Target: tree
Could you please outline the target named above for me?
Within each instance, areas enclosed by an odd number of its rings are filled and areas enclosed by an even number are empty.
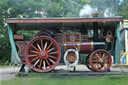
[[[2,60],[4,57],[4,60],[9,60],[10,56],[9,57],[10,51],[9,53],[10,49],[8,34],[8,31],[6,26],[5,25],[5,19],[8,18],[33,18],[37,17],[41,18],[48,17],[77,17],[79,16],[79,12],[80,10],[83,6],[84,5],[88,3],[89,3],[90,0],[1,0],[0,3],[0,55],[1,53],[0,58],[2,57]]]
[[[108,17],[117,15],[117,11],[120,0],[91,0],[91,6],[96,9],[98,10],[96,11],[100,14],[98,15],[102,17],[104,16],[108,16]]]
[[[123,0],[123,2],[119,5],[118,10],[118,15],[122,16],[126,19],[128,19],[128,0]]]

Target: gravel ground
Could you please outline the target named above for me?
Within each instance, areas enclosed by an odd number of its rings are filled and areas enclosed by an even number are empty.
[[[15,77],[17,72],[19,71],[20,67],[11,67],[7,68],[0,68],[0,80],[8,80]]]
[[[107,74],[111,75],[112,74],[118,74],[116,75],[121,74],[125,74],[126,75],[127,74],[128,76],[128,67],[127,69],[125,68],[110,68],[111,70],[111,72],[93,72],[88,69],[87,68],[85,65],[77,65],[76,68],[76,72],[71,73],[71,72],[68,71],[73,71],[73,69],[67,69],[66,65],[60,65],[55,68],[56,72],[54,73],[61,74],[85,74],[89,75],[87,74],[92,75],[103,74],[101,75]],[[14,78],[20,69],[20,67],[12,67],[10,68],[0,68],[0,80],[8,80]]]

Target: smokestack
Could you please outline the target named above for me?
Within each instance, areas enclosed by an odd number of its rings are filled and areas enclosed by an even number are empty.
[[[98,39],[98,22],[93,22],[93,34],[94,32],[93,37],[94,39]],[[93,13],[92,16],[93,18],[97,18],[98,17],[98,13]]]
[[[98,17],[98,13],[92,13],[92,17],[94,18]]]

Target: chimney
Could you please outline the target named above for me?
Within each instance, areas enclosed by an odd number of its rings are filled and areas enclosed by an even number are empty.
[[[98,17],[98,13],[92,13],[92,17],[94,18]]]
[[[98,22],[93,22],[93,37],[94,39],[98,39]],[[98,13],[93,13],[92,16],[92,18],[98,18]]]

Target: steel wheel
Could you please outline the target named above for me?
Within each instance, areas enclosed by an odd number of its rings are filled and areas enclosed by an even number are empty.
[[[55,67],[59,62],[61,53],[60,50],[59,46],[56,41],[49,37],[43,36],[45,37],[37,37],[30,42],[27,46],[26,51],[26,60],[29,65],[32,69],[33,70],[37,72],[47,72],[55,68]]]
[[[90,57],[91,56],[87,56],[86,59],[86,65],[89,70],[94,71],[95,71],[91,66],[89,61]]]
[[[92,68],[96,71],[102,72],[107,71],[110,67],[112,63],[111,55],[109,53],[104,50],[97,50],[93,52],[90,57],[90,64]]]

